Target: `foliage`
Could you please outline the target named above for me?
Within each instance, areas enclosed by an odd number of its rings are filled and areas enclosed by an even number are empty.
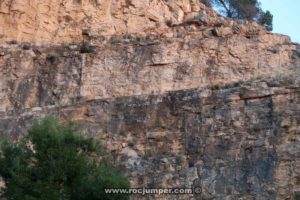
[[[262,12],[260,17],[259,19],[259,23],[265,26],[268,31],[272,31],[273,29],[273,15],[268,11],[264,12]]]
[[[200,0],[206,4],[210,4],[219,9],[222,14],[228,17],[236,19],[241,19],[252,20],[256,21],[262,25],[266,27],[266,29],[270,31],[273,29],[272,25],[273,19],[273,15],[268,11],[264,12],[261,8],[260,4],[258,0]]]
[[[117,194],[105,194],[104,188],[129,188],[129,182],[107,163],[107,159],[100,149],[100,145],[95,140],[86,138],[79,133],[76,126],[70,122],[66,124],[59,123],[56,119],[50,117],[43,120],[39,123],[37,123],[29,130],[28,135],[24,137],[18,142],[11,142],[6,140],[2,143],[0,155],[0,176],[2,176],[6,186],[2,194],[7,200],[98,200],[102,199],[111,200],[124,200],[129,199],[129,196]]]

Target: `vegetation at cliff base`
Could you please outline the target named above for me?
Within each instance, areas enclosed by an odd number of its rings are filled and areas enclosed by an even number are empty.
[[[220,11],[220,13],[227,17],[235,19],[241,19],[252,20],[257,22],[266,27],[267,30],[272,31],[273,29],[273,15],[269,12],[271,11],[266,11],[266,12],[262,10],[260,3],[258,0],[199,0],[203,3],[209,6],[212,6],[216,8]]]
[[[0,156],[0,175],[3,179],[6,187],[1,194],[4,199],[11,200],[125,200],[129,199],[129,195],[119,194],[105,194],[104,188],[124,188],[128,189],[130,187],[128,179],[119,174],[108,162],[106,157],[103,153],[98,142],[93,139],[84,137],[78,130],[74,123],[59,123],[57,119],[51,117],[45,119],[40,122],[33,125],[26,136],[17,142],[11,142],[8,140],[2,141]]]

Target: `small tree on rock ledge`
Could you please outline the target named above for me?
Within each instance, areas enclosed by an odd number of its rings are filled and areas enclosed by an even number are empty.
[[[257,0],[201,0],[199,1],[205,4],[205,5],[212,6],[218,10],[222,14],[227,17],[235,19],[241,19],[252,20],[257,22],[264,26],[268,31],[272,31],[273,27],[273,15],[269,12],[271,11],[266,11],[266,12],[261,9],[261,5],[259,1]]]
[[[42,121],[34,125],[29,131],[28,135],[19,141],[15,143],[6,140],[1,144],[0,161],[0,176],[2,176],[6,186],[2,192],[2,197],[8,200],[106,200],[125,200],[129,199],[129,195],[119,194],[106,194],[104,188],[129,188],[129,181],[109,165],[98,144],[95,140],[83,137],[72,123],[62,124],[53,118],[47,118]]]

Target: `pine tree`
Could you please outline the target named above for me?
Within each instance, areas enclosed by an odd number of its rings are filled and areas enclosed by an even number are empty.
[[[227,17],[235,19],[240,19],[253,20],[257,22],[266,27],[266,29],[270,31],[272,30],[273,16],[269,11],[264,12],[261,8],[260,2],[256,0],[206,0],[209,4],[213,6],[217,9],[219,10],[219,12]]]
[[[272,31],[273,29],[273,16],[270,12],[270,11],[263,12],[262,10],[261,15],[259,19],[259,23],[265,26],[268,31]]]

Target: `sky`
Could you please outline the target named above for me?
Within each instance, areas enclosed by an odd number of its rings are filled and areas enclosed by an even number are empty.
[[[295,42],[300,43],[300,0],[260,0],[262,8],[265,10],[269,10],[273,15],[274,16],[273,21],[273,32],[276,33],[281,33],[290,36],[293,42]]]

